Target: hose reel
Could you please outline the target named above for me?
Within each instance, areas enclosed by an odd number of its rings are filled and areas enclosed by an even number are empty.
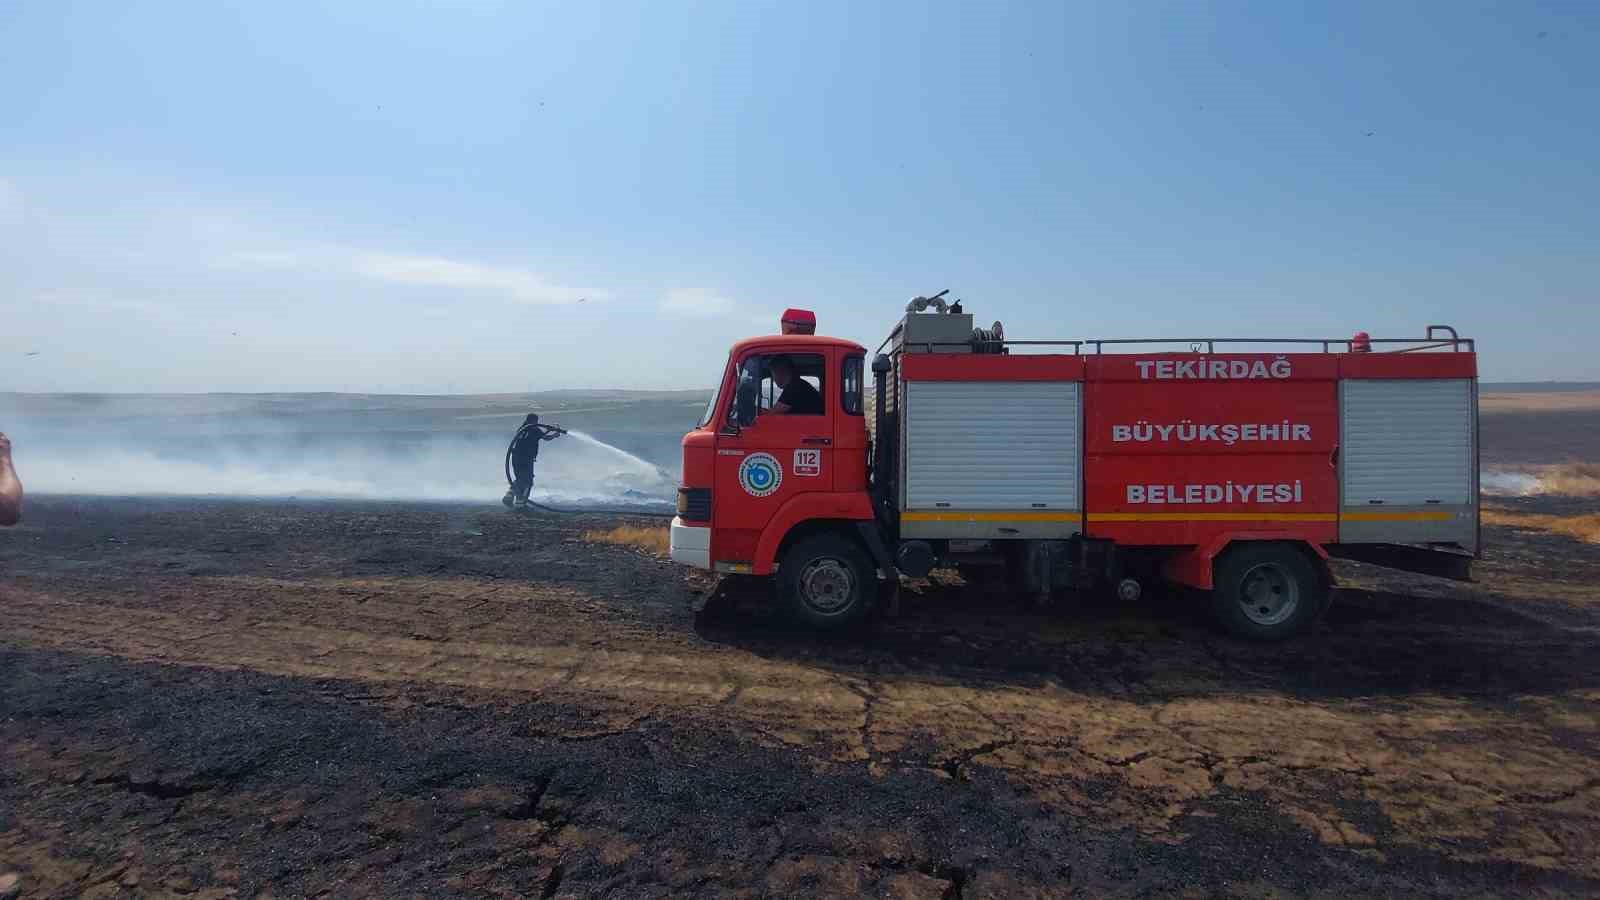
[[[973,328],[971,342],[972,352],[979,354],[998,354],[1006,352],[1004,345],[1004,330],[1001,322],[995,321],[990,328]]]

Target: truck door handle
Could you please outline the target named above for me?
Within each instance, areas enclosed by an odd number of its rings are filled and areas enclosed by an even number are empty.
[[[826,445],[831,445],[831,438],[823,437],[806,437],[802,439],[802,443],[807,444]]]

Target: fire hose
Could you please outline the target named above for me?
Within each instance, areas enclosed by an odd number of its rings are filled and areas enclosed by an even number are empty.
[[[559,507],[554,507],[539,503],[531,499],[527,501],[528,506],[552,513],[563,514],[603,514],[627,516],[646,518],[671,519],[675,517],[677,513],[669,512],[660,512],[617,508],[613,507],[579,507],[575,508]]]

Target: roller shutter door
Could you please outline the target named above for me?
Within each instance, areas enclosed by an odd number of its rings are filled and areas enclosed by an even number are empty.
[[[1406,380],[1347,380],[1342,383],[1342,443],[1343,505],[1348,508],[1375,506],[1465,505],[1473,502],[1474,426],[1471,381],[1466,379]]]
[[[905,501],[906,509],[1003,510],[1078,510],[1081,467],[1080,386],[1077,382],[917,382],[906,384]]]

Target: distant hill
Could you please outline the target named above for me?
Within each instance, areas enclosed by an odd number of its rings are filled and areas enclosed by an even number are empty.
[[[517,394],[461,395],[344,394],[336,393],[87,394],[0,393],[0,425],[15,438],[32,430],[67,430],[83,438],[96,431],[149,435],[242,438],[248,435],[317,435],[419,432],[513,432],[525,414],[536,411],[548,422],[589,431],[630,431],[671,435],[675,441],[700,418],[711,391],[621,391],[583,390]]]
[[[1600,382],[1570,382],[1548,381],[1546,382],[1480,382],[1479,388],[1481,393],[1541,393],[1576,392],[1600,390]]]
[[[202,481],[232,466],[250,477],[291,468],[318,478],[333,474],[352,483],[367,480],[371,471],[405,465],[432,472],[455,472],[463,484],[480,477],[491,493],[498,488],[505,445],[529,412],[538,412],[545,423],[563,426],[672,471],[682,462],[681,439],[702,417],[711,391],[636,391],[580,390],[488,395],[420,395],[329,393],[90,394],[0,393],[0,426],[17,446],[20,462],[56,459],[57,485],[69,485],[75,475],[58,461],[82,460],[74,465],[90,468],[108,459],[193,467]],[[583,460],[583,443],[574,440],[547,451],[552,459]],[[135,473],[157,470],[146,465]]]
[[[546,413],[612,412],[634,408],[703,406],[711,394],[709,390],[677,391],[568,390],[531,393],[448,395],[309,392],[301,393],[36,393],[0,392],[0,418],[123,419],[131,417],[187,418],[191,417],[270,418],[321,416],[367,417],[420,415],[469,419],[481,417],[517,417],[531,411]]]

